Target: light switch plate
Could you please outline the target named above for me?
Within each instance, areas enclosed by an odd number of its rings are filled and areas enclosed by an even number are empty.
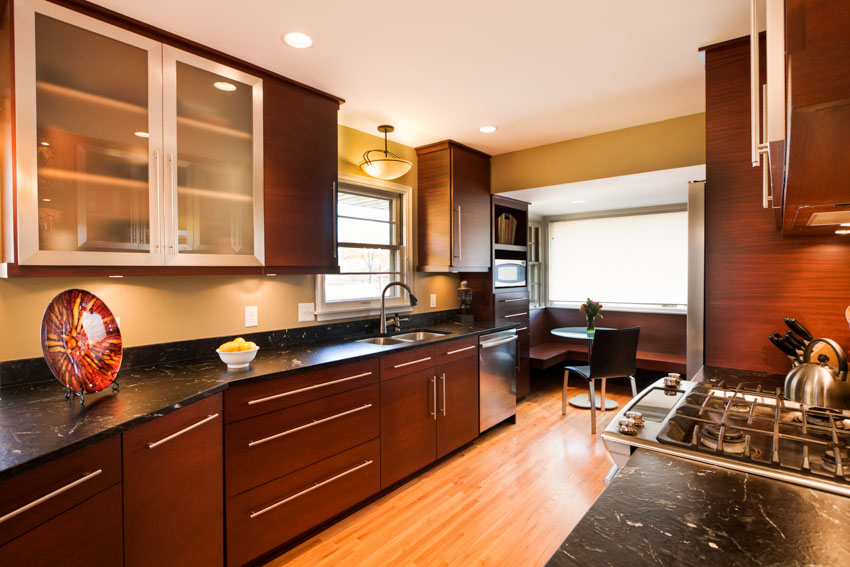
[[[435,294],[430,294],[430,308],[435,308],[437,305],[437,295]]]
[[[258,326],[258,306],[245,306],[245,327],[254,327]]]
[[[310,321],[314,321],[315,317],[314,318],[315,304],[313,303],[298,303],[298,321],[301,322]]]

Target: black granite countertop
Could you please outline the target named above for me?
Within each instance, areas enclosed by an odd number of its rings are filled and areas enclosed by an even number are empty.
[[[766,478],[639,449],[635,453],[547,563],[547,567],[586,566],[712,566],[716,565],[774,567],[843,565],[850,557],[850,538],[846,536],[850,518],[850,498]]]
[[[86,395],[84,407],[76,399],[64,400],[65,389],[55,380],[4,388],[0,388],[0,481],[72,451],[226,389],[229,385],[243,381],[276,378],[288,373],[372,356],[502,329],[515,328],[516,324],[497,325],[491,322],[458,323],[447,322],[427,325],[428,329],[451,333],[443,337],[409,344],[385,346],[342,340],[298,344],[274,349],[261,349],[248,369],[230,370],[215,356],[205,359],[122,370],[118,377],[120,391],[114,394],[109,388],[99,393]]]

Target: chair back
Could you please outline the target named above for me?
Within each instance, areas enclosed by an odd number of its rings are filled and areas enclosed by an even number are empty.
[[[640,327],[624,329],[596,329],[594,336],[590,360],[590,379],[633,376],[636,370],[636,359]]]

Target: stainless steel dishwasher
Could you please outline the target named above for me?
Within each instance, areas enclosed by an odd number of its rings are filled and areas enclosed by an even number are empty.
[[[480,373],[480,396],[479,431],[483,432],[506,419],[516,415],[516,383],[517,335],[515,329],[481,336],[479,340]]]

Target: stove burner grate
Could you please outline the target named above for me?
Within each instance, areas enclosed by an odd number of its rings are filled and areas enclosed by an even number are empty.
[[[835,451],[837,450],[840,456],[843,473],[847,474],[850,463],[850,452],[846,446],[836,446],[830,442],[829,447],[823,456],[821,465],[822,469],[833,474],[837,474],[837,468],[836,464]]]
[[[744,454],[746,439],[742,430],[726,427],[723,434],[722,448],[724,452],[732,454]],[[719,444],[720,432],[721,426],[713,424],[703,426],[699,432],[699,439],[701,444],[713,450],[717,450]]]

